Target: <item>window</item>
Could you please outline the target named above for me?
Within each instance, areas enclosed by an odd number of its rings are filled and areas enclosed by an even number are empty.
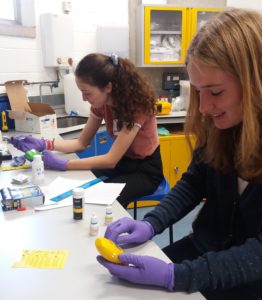
[[[35,38],[35,19],[34,4],[34,0],[0,0],[0,35],[4,35],[22,37]]]
[[[1,6],[0,14],[0,19],[9,20],[13,20],[14,22],[15,18],[14,1],[12,0],[0,0],[0,8]]]

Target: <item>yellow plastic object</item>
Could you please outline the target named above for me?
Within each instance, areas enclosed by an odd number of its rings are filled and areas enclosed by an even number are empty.
[[[2,111],[2,130],[3,132],[7,132],[9,129],[7,123],[6,116],[6,112],[4,111]]]
[[[106,238],[97,238],[95,242],[96,247],[99,252],[103,257],[105,259],[109,261],[117,264],[121,264],[121,262],[118,258],[119,254],[125,253],[124,252],[124,250],[116,245],[114,242]]]
[[[28,164],[22,164],[24,165],[16,166],[12,166],[8,165],[4,166],[0,166],[0,170],[4,171],[17,170],[24,169],[28,169],[32,166]]]
[[[157,115],[166,115],[170,113],[171,111],[171,103],[167,102],[168,101],[159,100],[156,102],[157,108]]]

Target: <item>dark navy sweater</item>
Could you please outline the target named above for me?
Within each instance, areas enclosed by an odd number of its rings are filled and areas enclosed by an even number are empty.
[[[175,264],[175,290],[191,292],[205,290],[226,289],[249,283],[253,283],[262,288],[262,183],[249,183],[240,196],[238,192],[237,174],[233,173],[222,174],[206,164],[199,162],[198,158],[199,152],[195,152],[193,159],[187,171],[166,197],[157,207],[146,215],[144,219],[152,224],[155,234],[161,233],[165,228],[179,220],[198,205],[202,199],[206,199],[202,208],[193,224],[193,232],[191,236],[194,244],[203,255],[193,261],[186,260],[179,264]]]

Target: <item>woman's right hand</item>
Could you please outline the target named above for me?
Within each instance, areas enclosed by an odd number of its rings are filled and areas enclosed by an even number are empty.
[[[145,221],[139,221],[126,217],[124,217],[114,222],[108,226],[106,231],[105,233],[105,237],[111,240],[117,244],[140,243],[146,242],[147,240],[151,239],[154,235],[154,231],[152,226],[149,222]]]
[[[23,135],[19,136],[12,137],[7,141],[10,143],[15,147],[20,150],[24,152],[34,149],[38,151],[42,151],[46,149],[46,144],[44,139],[43,138],[39,139],[33,137],[29,135],[27,136],[21,136]]]

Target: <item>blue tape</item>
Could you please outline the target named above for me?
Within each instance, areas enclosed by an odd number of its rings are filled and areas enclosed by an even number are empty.
[[[73,195],[73,189],[70,190],[65,192],[61,194],[50,199],[50,200],[54,202],[58,202]],[[86,189],[108,178],[106,177],[100,177],[85,183],[79,186],[78,187]]]

